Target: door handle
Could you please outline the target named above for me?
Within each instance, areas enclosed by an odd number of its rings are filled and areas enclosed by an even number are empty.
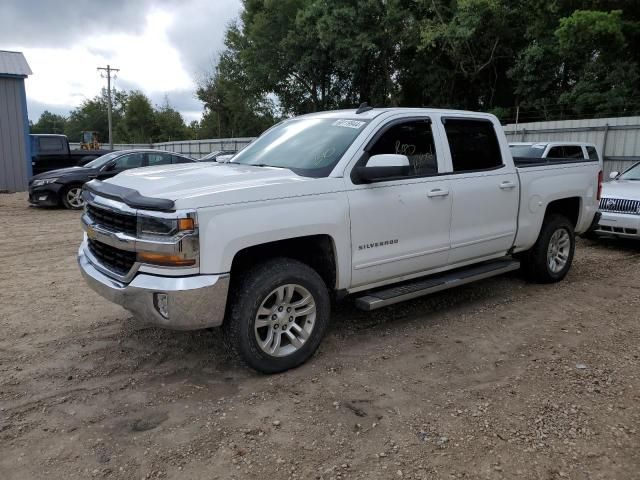
[[[449,193],[449,191],[443,189],[437,188],[429,191],[427,194],[428,197],[432,197],[447,196]]]
[[[505,181],[500,184],[499,188],[504,189],[510,189],[515,188],[516,184],[510,181]]]

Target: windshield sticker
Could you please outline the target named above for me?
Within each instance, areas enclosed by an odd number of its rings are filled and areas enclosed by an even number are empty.
[[[546,147],[546,145],[532,145],[531,148],[536,149],[545,149]]]
[[[352,120],[346,120],[340,119],[342,120],[337,120],[331,125],[336,126],[350,128],[357,129],[361,128],[366,122],[362,121]]]

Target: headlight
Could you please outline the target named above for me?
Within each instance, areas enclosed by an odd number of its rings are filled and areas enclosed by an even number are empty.
[[[190,217],[184,218],[167,218],[143,216],[139,215],[137,222],[138,237],[153,236],[171,237],[179,233],[189,233],[195,231],[195,223],[194,218]]]
[[[34,180],[32,184],[33,187],[43,186],[44,185],[56,182],[58,179],[57,177],[55,178],[51,178]]]
[[[182,217],[174,218],[168,217],[137,215],[137,236],[141,241],[145,241],[144,245],[140,245],[140,249],[137,253],[137,261],[145,264],[172,267],[187,267],[196,265],[199,254],[199,248],[196,216],[195,212],[191,212]],[[169,251],[165,248],[158,250],[153,247],[156,243],[160,245],[174,245]]]

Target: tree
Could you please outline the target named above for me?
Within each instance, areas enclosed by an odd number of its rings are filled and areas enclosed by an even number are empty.
[[[126,141],[132,143],[152,143],[155,137],[157,130],[155,122],[154,110],[150,101],[142,92],[136,90],[129,92],[124,110],[124,114],[120,131],[125,138],[126,136]]]
[[[70,112],[65,127],[65,133],[73,143],[81,140],[81,131],[97,131],[100,140],[104,142],[108,139],[107,101],[106,92],[103,91],[102,94],[91,99],[84,100],[80,106]],[[115,135],[114,135],[116,143],[124,140],[123,134],[118,135],[118,127],[121,122],[127,99],[127,94],[117,90],[113,96],[113,120]]]
[[[67,120],[64,116],[52,113],[46,110],[41,115],[36,123],[30,126],[30,132],[36,134],[62,134],[64,133]]]
[[[627,114],[638,108],[640,48],[640,2],[605,0],[518,0],[358,0],[244,0],[239,21],[227,29],[224,49],[216,70],[200,87],[198,94],[207,108],[200,128],[211,133],[237,131],[228,127],[250,106],[254,111],[256,105],[268,106],[269,99],[284,116],[319,110],[352,107],[363,101],[378,105],[453,107],[498,112],[503,119],[512,119],[517,104],[531,120],[579,115],[604,114],[608,111]],[[624,12],[610,11],[612,4]]]
[[[186,130],[187,128],[180,113],[171,107],[168,101],[166,97],[163,105],[155,109],[154,114],[154,118],[156,134],[153,141],[163,142],[173,140],[182,140],[186,138],[187,134]]]
[[[555,32],[558,42],[558,50],[563,60],[563,71],[569,88],[561,94],[560,101],[570,106],[579,114],[626,114],[627,103],[632,103],[634,97],[638,92],[638,64],[628,59],[626,55],[627,46],[622,19],[622,10],[608,12],[577,10],[570,16],[560,20],[560,26]]]

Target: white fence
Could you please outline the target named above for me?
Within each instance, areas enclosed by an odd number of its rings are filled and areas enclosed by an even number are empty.
[[[255,138],[249,137],[242,138],[233,138],[217,139],[195,140],[170,142],[137,144],[114,144],[114,150],[143,149],[156,149],[170,151],[183,154],[198,159],[213,151],[228,150],[239,151],[248,145]],[[72,149],[79,148],[79,143],[69,143]],[[108,148],[108,144],[103,144],[102,148]]]
[[[516,142],[571,141],[590,142],[598,146],[604,157],[605,179],[611,171],[621,171],[629,167],[635,162],[640,161],[640,116],[618,117],[594,119],[555,121],[526,123],[517,125],[509,124],[504,127],[508,140]]]

